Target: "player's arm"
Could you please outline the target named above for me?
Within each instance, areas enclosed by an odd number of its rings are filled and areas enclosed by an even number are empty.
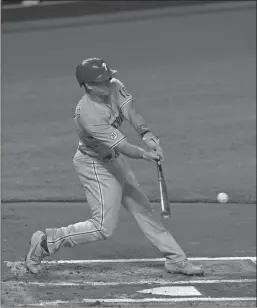
[[[152,161],[154,160],[158,160],[158,155],[153,151],[145,151],[144,149],[134,145],[128,142],[125,137],[120,131],[109,124],[105,119],[101,119],[90,121],[89,119],[85,120],[86,119],[79,119],[84,128],[90,133],[92,137],[96,139],[103,144],[104,144],[110,149],[114,149],[130,158],[135,159],[144,159]]]
[[[159,139],[153,135],[153,134],[143,118],[136,110],[135,106],[133,101],[131,101],[122,107],[122,112],[127,121],[131,122],[130,123],[133,127],[138,133],[146,145],[150,150],[155,150],[161,159],[162,160],[164,159],[163,155],[163,151],[160,145]]]
[[[130,158],[134,159],[138,158],[139,159],[145,159],[151,161],[155,161],[159,159],[157,152],[153,151],[145,151],[144,149],[134,145],[130,143],[125,139],[123,141],[116,146],[117,151],[121,153]]]

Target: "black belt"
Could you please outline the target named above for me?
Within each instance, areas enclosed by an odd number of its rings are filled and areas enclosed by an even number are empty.
[[[106,154],[108,155],[103,156],[103,160],[106,161],[107,159],[107,161],[112,159],[113,157],[116,158],[121,154],[115,151],[114,152],[114,156],[112,153]],[[84,152],[84,149],[83,151],[79,145],[78,149],[83,155],[88,156],[94,158],[99,158],[97,157],[93,157],[88,154],[89,153]]]

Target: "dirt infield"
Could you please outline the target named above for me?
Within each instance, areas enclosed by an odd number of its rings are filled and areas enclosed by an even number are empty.
[[[163,273],[163,265],[158,261],[130,263],[129,261],[115,264],[106,262],[101,264],[92,262],[88,264],[48,264],[44,263],[45,269],[40,276],[35,279],[22,270],[22,265],[9,265],[12,274],[15,274],[16,279],[5,277],[3,284],[6,290],[11,290],[18,287],[16,295],[27,294],[26,298],[22,301],[15,298],[17,304],[26,304],[33,307],[40,304],[44,306],[74,306],[78,307],[87,306],[102,306],[102,304],[144,305],[148,303],[152,303],[164,305],[169,303],[170,307],[175,307],[179,304],[184,306],[193,302],[197,305],[202,302],[208,303],[217,302],[244,302],[244,307],[249,307],[253,305],[256,292],[255,265],[251,260],[238,260],[216,261],[209,259],[200,263],[207,269],[205,278],[185,278],[178,275],[171,275]],[[15,291],[9,297],[4,297],[5,302],[13,300]]]

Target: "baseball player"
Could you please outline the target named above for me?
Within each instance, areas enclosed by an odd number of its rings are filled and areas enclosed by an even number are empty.
[[[159,219],[154,217],[150,203],[137,181],[134,174],[129,165],[125,156],[134,159],[143,159],[149,161],[164,160],[163,151],[160,145],[159,139],[155,137],[141,116],[137,113],[132,96],[121,82],[114,76],[117,71],[109,68],[104,60],[99,58],[89,58],[76,67],[76,77],[79,85],[85,89],[85,94],[78,103],[74,113],[74,119],[79,139],[79,145],[73,160],[74,167],[84,188],[88,204],[91,210],[92,218],[85,221],[78,222],[65,227],[55,228],[47,228],[44,232],[38,231],[33,234],[30,243],[30,248],[25,260],[26,266],[29,271],[35,274],[40,270],[40,265],[43,258],[51,255],[63,247],[69,247],[109,238],[113,233],[117,223],[119,211],[121,204],[133,216],[142,232],[155,247],[166,257],[165,268],[166,272],[190,275],[202,275],[204,272],[202,268],[194,265],[188,261],[185,254],[173,237],[164,227]],[[149,151],[129,143],[119,128],[124,120],[128,121],[139,134]]]

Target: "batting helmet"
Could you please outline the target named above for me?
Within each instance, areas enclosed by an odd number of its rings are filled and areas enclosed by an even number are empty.
[[[118,71],[109,69],[109,68],[104,60],[99,58],[90,58],[85,60],[80,64],[76,67],[76,77],[79,84],[81,86],[86,83],[96,83],[105,81],[112,77],[112,76]]]

